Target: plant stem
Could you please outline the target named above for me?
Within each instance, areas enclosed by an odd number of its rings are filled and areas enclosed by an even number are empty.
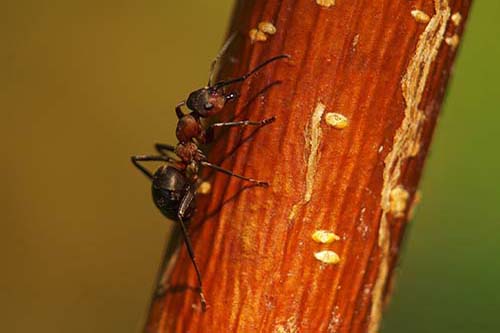
[[[339,0],[331,7],[320,6],[313,0],[239,0],[233,14],[231,30],[241,32],[222,65],[223,78],[241,75],[265,60],[282,53],[292,56],[267,66],[236,88],[241,95],[221,118],[258,121],[276,115],[276,121],[257,130],[251,128],[222,130],[209,155],[209,160],[235,172],[253,178],[270,182],[270,188],[248,187],[243,181],[218,174],[209,174],[212,185],[211,195],[198,197],[198,211],[190,227],[197,258],[203,274],[204,289],[209,307],[205,313],[199,307],[195,273],[183,247],[161,280],[167,292],[153,299],[146,330],[150,332],[377,332],[408,217],[415,200],[420,177],[471,0],[398,1],[382,0],[349,1]],[[266,34],[266,40],[250,42],[249,31],[257,28],[260,22],[271,22],[276,29],[276,34]],[[341,238],[329,244],[320,244],[311,237],[316,230],[327,230]],[[323,250],[333,251],[341,258],[338,263],[327,264],[317,259]]]

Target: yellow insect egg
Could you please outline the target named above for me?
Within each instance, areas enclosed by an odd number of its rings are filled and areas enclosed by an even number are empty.
[[[328,244],[341,239],[340,238],[340,237],[334,233],[329,231],[323,230],[317,230],[312,234],[312,238],[315,242],[324,244]]]
[[[336,264],[340,262],[340,258],[336,252],[329,250],[325,250],[323,251],[315,252],[314,255],[315,258],[323,263],[328,264]]]

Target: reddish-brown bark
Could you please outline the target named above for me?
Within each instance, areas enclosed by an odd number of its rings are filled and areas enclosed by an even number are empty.
[[[233,129],[222,133],[208,157],[237,173],[271,182],[271,187],[241,189],[246,184],[223,175],[215,175],[211,194],[198,200],[198,211],[190,229],[204,280],[204,289],[210,308],[204,313],[200,310],[194,271],[184,248],[170,259],[169,266],[162,274],[161,283],[166,292],[153,299],[146,328],[146,332],[376,332],[407,219],[416,191],[456,51],[453,35],[461,36],[471,0],[396,1],[384,0],[338,1],[330,8],[321,7],[313,0],[238,1],[232,20],[232,31],[238,30],[243,36],[231,49],[222,68],[224,76],[238,76],[270,56],[287,52],[291,59],[274,63],[241,85],[241,98],[221,117],[258,120],[275,115],[276,122],[257,131]],[[248,32],[262,21],[272,22],[278,30],[263,42],[250,43]],[[310,236],[318,228],[335,232],[342,239],[330,244],[317,244]],[[315,259],[314,253],[326,249],[335,251],[341,258],[339,264],[327,265]],[[350,123],[343,129],[337,129],[324,122],[328,112],[344,114]],[[415,19],[411,12],[417,9],[428,14],[429,18]],[[248,137],[237,150],[233,148]]]

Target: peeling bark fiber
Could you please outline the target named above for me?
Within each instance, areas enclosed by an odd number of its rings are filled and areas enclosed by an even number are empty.
[[[145,332],[277,332],[282,333],[319,332],[377,332],[408,217],[415,199],[420,177],[471,1],[459,0],[393,1],[389,0],[333,1],[297,0],[237,1],[230,31],[239,31],[239,36],[222,61],[220,78],[239,76],[270,57],[285,53],[292,58],[274,62],[235,88],[242,95],[225,109],[219,119],[256,120],[276,116],[276,122],[261,128],[230,129],[221,131],[209,154],[209,160],[235,172],[271,183],[269,188],[251,187],[239,180],[222,174],[204,173],[212,185],[210,194],[199,195],[196,215],[190,226],[195,251],[203,276],[204,290],[209,307],[205,313],[200,310],[195,273],[184,247],[166,260],[159,280],[161,292],[153,297]]]

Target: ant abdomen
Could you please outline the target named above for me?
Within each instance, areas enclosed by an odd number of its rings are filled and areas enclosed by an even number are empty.
[[[154,202],[158,209],[168,218],[175,221],[179,221],[178,213],[182,199],[186,194],[190,187],[187,178],[177,169],[171,166],[162,166],[157,170],[153,176],[152,187],[152,193]],[[195,201],[193,200],[188,208],[186,209],[185,218],[188,219],[193,215],[195,207]]]

